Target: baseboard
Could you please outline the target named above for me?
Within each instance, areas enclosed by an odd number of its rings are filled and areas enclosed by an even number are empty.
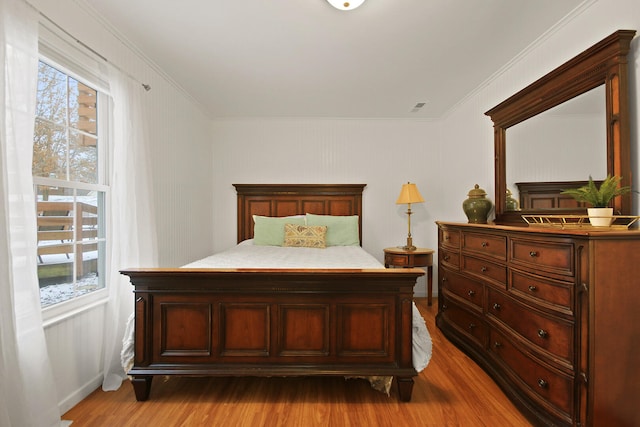
[[[65,413],[85,398],[95,390],[102,385],[103,376],[101,372],[100,374],[95,377],[94,378],[59,402],[58,407],[59,405],[60,415]]]

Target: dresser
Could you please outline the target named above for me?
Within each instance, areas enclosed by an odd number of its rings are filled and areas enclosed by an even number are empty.
[[[446,337],[478,363],[496,382],[525,415],[536,425],[581,426],[640,426],[640,269],[640,231],[622,231],[566,230],[551,228],[469,224],[438,222],[438,311],[436,323]]]

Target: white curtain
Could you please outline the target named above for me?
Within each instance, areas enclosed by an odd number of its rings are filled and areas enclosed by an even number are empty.
[[[20,0],[0,0],[0,57],[1,61],[0,146],[0,243],[0,426],[52,426],[61,424],[55,384],[48,355],[42,321],[36,263],[37,256],[36,215],[31,171],[38,63],[38,17],[35,11]]]
[[[125,328],[134,306],[133,288],[127,277],[120,274],[119,270],[130,267],[157,267],[157,251],[152,189],[150,175],[149,158],[150,148],[146,128],[148,122],[144,115],[143,97],[148,95],[141,85],[119,71],[111,68],[109,80],[110,90],[113,101],[113,114],[112,141],[110,163],[112,170],[111,176],[110,225],[109,229],[110,255],[108,262],[110,273],[107,278],[110,288],[104,342],[104,363],[103,390],[117,390],[126,376],[121,361],[121,355]]]

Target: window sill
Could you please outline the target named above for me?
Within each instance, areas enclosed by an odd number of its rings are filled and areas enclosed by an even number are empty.
[[[75,298],[66,302],[61,303],[42,309],[43,326],[45,329],[76,316],[80,314],[93,309],[99,306],[106,305],[108,301],[108,293],[106,289],[101,289],[90,294]]]

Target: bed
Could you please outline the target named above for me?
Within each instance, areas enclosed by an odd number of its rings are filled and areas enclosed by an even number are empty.
[[[415,309],[413,291],[417,278],[425,273],[420,269],[386,269],[378,262],[346,268],[351,265],[289,264],[290,255],[280,255],[282,262],[277,268],[259,264],[219,264],[220,257],[228,256],[227,252],[180,268],[133,268],[120,271],[128,276],[134,288],[133,359],[129,373],[137,401],[148,400],[153,376],[291,376],[336,375],[348,377],[393,378],[401,401],[410,401],[417,370],[413,359]],[[357,248],[361,253],[362,231],[362,195],[365,184],[296,184],[292,185],[234,184],[237,194],[237,247],[231,251],[264,250],[262,221],[282,220],[287,223],[303,217],[305,225],[296,227],[306,232],[323,224],[306,227],[310,218],[316,221],[357,221]],[[325,248],[305,247],[288,247],[280,249],[309,251],[312,259],[321,258],[333,244]],[[328,243],[330,231],[339,228],[331,222],[325,230]],[[259,253],[251,256],[260,261],[264,257]],[[259,228],[259,234],[254,236],[254,228]],[[426,365],[422,359],[418,370]]]

